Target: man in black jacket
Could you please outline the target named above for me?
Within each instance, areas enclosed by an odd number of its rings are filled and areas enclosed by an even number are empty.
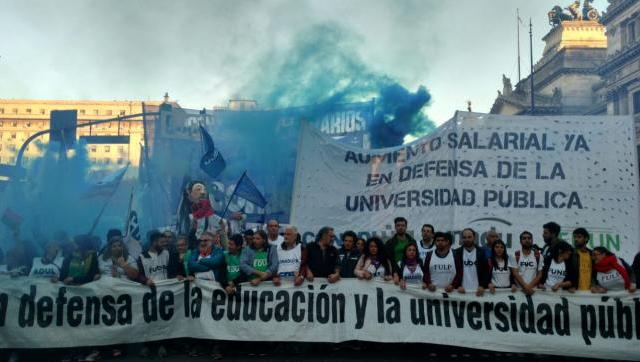
[[[315,277],[322,278],[327,278],[329,283],[336,283],[340,278],[340,267],[338,261],[338,250],[331,244],[333,239],[334,233],[333,228],[325,226],[321,228],[317,235],[315,242],[311,243],[307,246],[307,255],[308,267],[306,276],[308,281],[312,282]]]
[[[475,290],[477,296],[482,296],[485,290],[488,286],[490,277],[488,263],[485,252],[476,246],[477,233],[472,228],[467,228],[462,231],[462,239],[463,245],[454,251],[454,257],[458,263],[462,265],[462,276],[460,279],[460,285],[456,286],[459,293],[464,293],[468,290],[471,291]]]
[[[339,250],[338,259],[339,257],[340,274],[341,278],[355,278],[354,270],[359,258],[360,258],[360,254],[356,247],[357,234],[350,230],[343,233],[342,239],[343,243],[343,247]]]

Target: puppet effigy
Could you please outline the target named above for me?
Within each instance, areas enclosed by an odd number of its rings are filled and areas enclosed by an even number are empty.
[[[179,223],[178,232],[189,235],[190,244],[195,244],[197,240],[204,231],[215,231],[216,227],[216,223],[214,219],[214,210],[209,199],[206,186],[202,181],[194,181],[188,183],[183,193],[179,217]]]

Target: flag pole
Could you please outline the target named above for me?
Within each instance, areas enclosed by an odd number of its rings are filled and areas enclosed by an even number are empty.
[[[130,221],[132,206],[133,195],[135,186],[132,186],[129,201],[128,209],[126,217],[125,228],[124,227],[125,233],[125,241],[128,236],[129,232]]]
[[[245,170],[240,178],[236,184],[236,185],[233,192],[232,193],[221,216],[221,218],[224,218],[232,199],[236,192],[238,186],[240,182],[244,177],[246,173],[246,170]]]

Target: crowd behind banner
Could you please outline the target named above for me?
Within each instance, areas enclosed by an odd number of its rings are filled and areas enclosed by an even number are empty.
[[[230,295],[236,294],[241,283],[248,283],[253,286],[268,282],[277,287],[285,283],[301,286],[306,282],[319,281],[339,284],[341,279],[354,278],[392,283],[405,290],[410,285],[434,292],[439,289],[449,293],[472,293],[479,297],[498,290],[533,295],[537,290],[602,293],[624,289],[633,294],[640,280],[640,253],[630,262],[617,257],[603,246],[589,248],[589,232],[583,228],[572,230],[573,242],[559,240],[560,226],[552,221],[541,226],[542,246],[535,245],[533,232],[523,231],[520,235],[520,249],[509,255],[506,245],[495,230],[488,231],[486,248],[478,246],[478,232],[468,227],[461,232],[461,247],[453,249],[453,234],[437,230],[432,224],[422,225],[420,240],[415,240],[407,231],[407,219],[398,216],[394,220],[395,234],[385,242],[376,236],[363,240],[352,230],[339,235],[342,247],[336,248],[334,229],[328,225],[319,229],[314,242],[303,244],[295,226],[290,225],[281,230],[278,220],[270,220],[266,225],[266,231],[261,229],[231,233],[225,219],[205,230],[195,230],[185,235],[176,235],[170,230],[153,230],[148,233],[146,246],[117,229],[110,230],[106,236],[106,245],[102,247],[100,238],[90,235],[79,235],[69,238],[61,231],[45,246],[43,256],[32,255],[34,248],[16,234],[16,244],[0,261],[0,272],[14,277],[45,278],[56,284],[81,285],[103,278],[118,278],[138,282],[152,288],[159,281],[175,278],[179,280],[207,280],[217,283]],[[223,358],[220,344],[213,341],[203,342],[181,341],[180,345],[193,357],[208,352],[215,359]],[[103,352],[119,357],[124,346],[113,346],[109,351],[89,348],[71,350],[69,359],[88,361],[97,360]],[[149,355],[152,351],[162,358],[176,341],[146,343],[140,350],[141,355]],[[258,353],[265,353],[270,347],[266,345]]]

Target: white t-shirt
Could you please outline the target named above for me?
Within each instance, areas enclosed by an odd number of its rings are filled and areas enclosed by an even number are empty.
[[[479,286],[478,280],[477,267],[477,259],[476,249],[474,248],[470,251],[463,247],[462,252],[463,274],[462,287],[466,290],[477,290]]]
[[[445,288],[452,283],[456,274],[455,261],[453,255],[453,251],[451,250],[443,257],[438,256],[437,252],[434,250],[432,254],[428,265],[424,266],[428,268],[430,276],[430,282],[439,288]]]
[[[279,261],[278,268],[278,272],[279,276],[283,279],[288,279],[293,280],[295,273],[299,271],[301,264],[301,251],[302,247],[301,244],[297,244],[294,248],[287,250],[283,249],[282,246],[284,244],[280,244],[277,248],[277,253]]]
[[[422,282],[423,278],[423,274],[422,269],[417,263],[414,271],[410,271],[412,270],[406,265],[404,267],[402,271],[402,279],[408,283],[414,284],[418,284]],[[402,262],[398,262],[398,267],[400,267]]]
[[[424,261],[428,252],[435,250],[435,243],[432,241],[430,246],[426,248],[422,245],[422,241],[418,241],[417,243],[418,253],[421,260]]]
[[[159,253],[148,251],[150,258],[146,258],[142,254],[140,258],[144,271],[146,278],[155,281],[159,281],[168,279],[168,267],[170,255],[169,251],[166,249]]]
[[[58,256],[50,263],[44,264],[41,257],[37,257],[33,259],[32,267],[29,274],[30,277],[52,278],[54,277],[59,278],[60,274],[60,270],[62,266],[63,261],[62,257]]]
[[[105,260],[102,256],[98,256],[98,266],[100,273],[103,277],[111,277],[123,279],[128,279],[125,270],[121,267],[115,264],[114,263],[111,258]],[[135,261],[131,255],[127,256],[126,263],[137,270],[137,265]]]
[[[521,276],[525,283],[530,283],[534,279],[538,272],[542,270],[544,265],[542,255],[539,256],[539,260],[537,261],[535,256],[535,252],[531,251],[528,256],[521,252],[519,260],[516,262],[515,254],[510,257],[509,264],[511,268],[516,268],[520,276]]]
[[[598,284],[602,287],[608,290],[624,290],[624,280],[621,274],[615,269],[611,269],[611,270],[605,273],[601,272],[597,272],[596,277]]]
[[[284,242],[284,238],[283,236],[278,234],[276,240],[270,240],[268,237],[268,243],[273,246],[278,246]]]
[[[564,281],[567,272],[566,267],[564,262],[558,263],[554,260],[550,258],[550,265],[545,283],[545,288],[550,289],[557,284]]]
[[[373,262],[371,262],[366,270],[372,275],[372,280],[384,280],[385,273],[385,269],[381,262],[379,263],[377,267],[375,266]]]
[[[502,261],[497,261],[498,265],[494,265],[492,268],[492,274],[491,283],[495,285],[496,288],[506,288],[510,287],[511,283],[510,276],[511,272],[509,267],[506,266],[504,260]]]

